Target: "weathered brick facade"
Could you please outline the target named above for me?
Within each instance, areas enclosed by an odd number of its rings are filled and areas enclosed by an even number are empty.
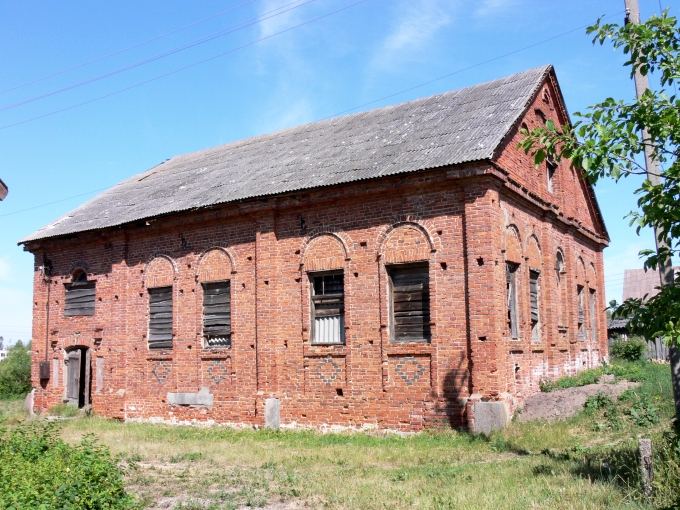
[[[298,192],[161,217],[132,225],[30,242],[25,246],[35,254],[33,350],[33,375],[36,410],[43,411],[65,399],[67,382],[66,351],[77,346],[87,347],[90,356],[91,402],[95,414],[123,419],[154,419],[263,425],[265,399],[279,398],[281,424],[312,426],[332,425],[415,430],[443,424],[474,425],[473,403],[486,400],[504,402],[512,412],[546,378],[553,378],[598,364],[607,354],[602,251],[608,240],[591,190],[576,171],[563,162],[555,171],[550,192],[545,168],[535,168],[531,159],[516,148],[521,124],[531,127],[545,118],[565,122],[555,82],[547,80],[494,159]],[[426,261],[429,272],[430,342],[395,342],[391,340],[388,266]],[[344,285],[344,345],[312,345],[310,272],[342,270]],[[203,282],[229,280],[231,296],[231,346],[206,348],[202,330]],[[149,288],[172,286],[173,349],[148,349]],[[65,286],[80,267],[96,282],[96,310],[93,316],[64,317]],[[518,339],[509,337],[506,262],[516,263]],[[529,290],[530,269],[540,273],[538,325],[532,329]],[[578,285],[587,297],[579,336]],[[50,379],[40,379],[39,364],[48,360]],[[40,271],[47,260],[52,266],[49,282]],[[556,270],[558,252],[565,262],[562,272]],[[176,394],[190,394],[186,403],[178,403]]]

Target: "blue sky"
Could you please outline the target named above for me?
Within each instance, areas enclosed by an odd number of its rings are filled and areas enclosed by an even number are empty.
[[[32,299],[32,257],[16,246],[17,240],[95,195],[98,191],[175,155],[338,114],[362,105],[364,110],[470,85],[547,63],[553,63],[571,113],[608,96],[630,99],[634,91],[620,55],[608,47],[594,47],[582,28],[604,13],[619,23],[623,16],[623,0],[574,0],[567,2],[528,0],[278,0],[103,2],[49,2],[0,0],[0,163],[0,176],[10,187],[10,195],[0,205],[0,336],[11,341],[30,338]],[[601,182],[595,188],[612,240],[606,252],[607,299],[620,299],[623,268],[641,266],[636,253],[654,243],[649,231],[638,237],[623,218],[635,203],[634,183]],[[659,1],[641,0],[643,18],[659,11]],[[379,99],[446,74],[450,76],[386,99]],[[664,8],[673,2],[662,0]]]

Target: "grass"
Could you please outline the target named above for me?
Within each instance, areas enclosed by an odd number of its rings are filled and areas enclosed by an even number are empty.
[[[211,509],[254,507],[277,504],[277,508],[358,508],[375,509],[430,508],[553,508],[558,509],[649,508],[641,503],[635,488],[613,474],[601,472],[602,460],[635,444],[637,434],[657,435],[668,428],[673,409],[668,366],[639,363],[618,369],[639,376],[641,386],[616,405],[621,407],[621,428],[599,430],[593,425],[602,419],[600,407],[559,423],[516,423],[488,438],[452,431],[437,431],[408,436],[362,434],[323,434],[306,431],[235,430],[224,428],[200,428],[116,422],[95,417],[81,417],[63,423],[62,436],[68,441],[75,441],[92,432],[119,457],[125,467],[127,488],[148,508]],[[639,426],[625,411],[641,399],[652,401],[659,420],[655,425]]]

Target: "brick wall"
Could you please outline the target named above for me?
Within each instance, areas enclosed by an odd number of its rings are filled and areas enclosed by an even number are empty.
[[[65,352],[76,346],[89,347],[92,360],[92,405],[97,414],[126,419],[195,420],[263,425],[264,400],[273,396],[281,400],[281,422],[289,425],[373,427],[412,430],[443,424],[466,425],[466,406],[470,398],[504,400],[513,408],[538,388],[539,380],[561,376],[599,362],[607,354],[601,251],[606,241],[581,183],[568,168],[559,168],[557,192],[549,196],[539,172],[516,149],[513,137],[495,164],[467,165],[304,192],[167,217],[106,232],[85,233],[69,238],[30,244],[36,260],[33,339],[33,377],[38,411],[62,401],[65,393]],[[423,261],[429,269],[431,343],[396,343],[391,340],[388,266]],[[312,345],[309,271],[343,271],[345,299],[344,345]],[[203,282],[230,280],[232,333],[230,347],[206,347],[202,334]],[[148,349],[149,287],[173,286],[173,348],[165,350]],[[96,282],[96,314],[91,317],[64,317],[64,287],[78,267]],[[507,326],[505,261],[517,262],[519,339],[510,338]],[[597,333],[581,338],[576,334],[577,284],[595,292],[597,307],[593,317],[586,306],[586,323],[597,322]],[[531,336],[528,270],[540,270],[540,336]],[[212,397],[212,405],[178,405],[169,401],[174,394],[195,394],[204,387]],[[45,283],[38,268],[46,256],[54,267],[51,283]],[[38,381],[38,363],[46,358],[52,366],[50,381]],[[555,268],[557,252],[564,254],[565,271],[558,276]],[[46,318],[49,286],[49,325]]]

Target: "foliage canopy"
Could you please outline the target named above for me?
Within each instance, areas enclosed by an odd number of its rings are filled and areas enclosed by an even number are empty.
[[[669,258],[680,254],[680,134],[680,101],[675,88],[680,75],[680,32],[676,18],[666,10],[661,15],[649,18],[645,23],[620,25],[598,21],[586,30],[599,45],[608,42],[628,56],[625,64],[633,75],[638,71],[643,75],[652,75],[658,79],[659,88],[645,91],[639,99],[629,101],[607,98],[574,115],[575,120],[571,125],[557,126],[550,120],[542,127],[525,132],[520,146],[528,153],[532,152],[537,166],[547,159],[569,159],[576,168],[581,168],[592,183],[605,176],[617,180],[646,173],[642,158],[647,147],[660,165],[659,183],[653,185],[647,178],[636,191],[638,208],[628,215],[638,234],[643,227],[658,228],[660,238],[668,241],[668,248],[659,251],[645,250],[641,252],[645,267],[654,269]],[[615,315],[631,317],[629,327],[635,332],[650,338],[662,336],[670,343],[680,346],[680,274],[672,285],[665,285],[657,295],[647,300],[628,300],[617,309]]]

